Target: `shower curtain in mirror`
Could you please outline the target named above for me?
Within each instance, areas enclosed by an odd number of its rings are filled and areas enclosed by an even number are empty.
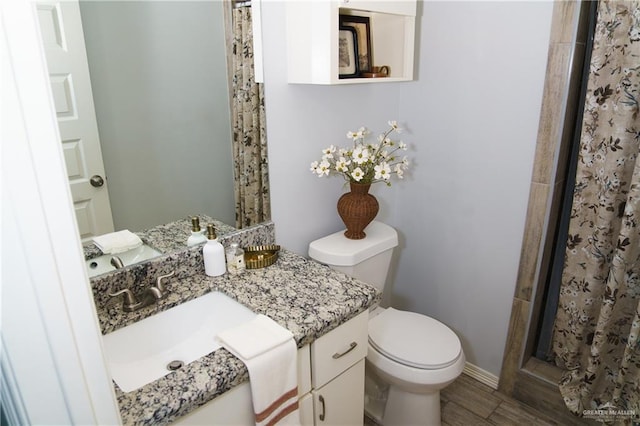
[[[619,413],[623,422],[630,423],[632,411],[640,418],[640,115],[640,1],[604,1],[599,2],[581,134],[579,157],[562,282],[552,344],[557,365],[567,370],[560,382],[560,390],[569,409],[577,415],[590,415],[588,410],[599,409]]]
[[[267,159],[266,122],[263,85],[255,82],[253,56],[253,38],[251,20],[251,6],[233,8],[232,17],[233,34],[232,49],[232,96],[231,119],[233,138],[236,214],[236,227],[244,228],[270,219],[270,198],[268,182],[268,163]]]

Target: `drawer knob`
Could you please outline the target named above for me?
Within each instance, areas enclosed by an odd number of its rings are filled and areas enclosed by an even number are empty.
[[[357,344],[356,342],[351,342],[350,345],[350,347],[345,351],[341,353],[337,353],[333,354],[332,358],[335,359],[341,358],[356,348]]]

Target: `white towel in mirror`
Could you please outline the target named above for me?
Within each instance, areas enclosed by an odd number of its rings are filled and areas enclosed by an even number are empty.
[[[93,241],[100,250],[105,254],[114,254],[119,253],[139,247],[143,244],[141,239],[135,234],[127,230],[120,231],[98,236],[93,238]]]

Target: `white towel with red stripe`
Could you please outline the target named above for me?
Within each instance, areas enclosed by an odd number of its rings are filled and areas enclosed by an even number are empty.
[[[281,425],[300,425],[300,419],[298,407],[297,372],[297,348],[291,332],[264,315],[259,314],[254,320],[224,331],[218,334],[217,338],[221,345],[243,361],[248,368],[256,425],[262,426]]]

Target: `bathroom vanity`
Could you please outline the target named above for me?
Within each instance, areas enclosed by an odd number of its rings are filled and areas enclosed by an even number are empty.
[[[262,269],[248,270],[239,275],[226,274],[220,277],[209,277],[204,274],[200,247],[193,247],[91,279],[99,319],[103,334],[110,332],[213,291],[222,292],[256,313],[264,314],[292,332],[298,348],[299,403],[303,424],[358,424],[363,420],[364,360],[367,349],[367,330],[368,308],[379,301],[380,293],[373,287],[284,249],[275,264]],[[115,389],[123,421],[125,425],[192,424],[254,424],[247,368],[242,362],[226,350],[221,348],[132,392],[124,392],[115,384]],[[155,277],[175,270],[175,275],[165,281],[170,294],[155,305],[130,313],[123,312],[121,303],[115,302],[107,295],[127,287],[137,292],[152,284]],[[273,223],[251,229],[234,232],[220,238],[224,246],[236,241],[242,246],[273,243]]]

